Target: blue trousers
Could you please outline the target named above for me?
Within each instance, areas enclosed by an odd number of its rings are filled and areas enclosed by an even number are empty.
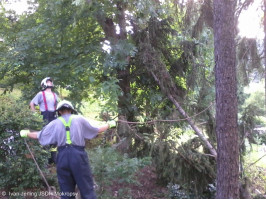
[[[46,125],[55,119],[56,119],[56,112],[44,111],[45,112],[41,112],[41,115],[43,116],[44,124],[45,122],[44,126]],[[54,164],[56,161],[57,152],[55,151],[51,151],[50,154],[51,152],[51,156],[52,157],[48,158],[48,164]],[[50,145],[50,148],[55,148],[56,146],[57,145],[54,144]]]
[[[41,112],[41,114],[43,117],[44,123],[45,121],[45,125],[49,123],[55,119],[56,119],[56,112],[54,111],[55,112],[45,111],[43,112]]]
[[[77,185],[80,191],[81,197],[83,199],[95,199],[96,197],[93,186],[93,181],[87,153],[84,149],[84,147],[71,145],[66,145],[58,148],[57,165],[57,174],[61,192],[61,198],[64,199],[75,198],[75,186]]]

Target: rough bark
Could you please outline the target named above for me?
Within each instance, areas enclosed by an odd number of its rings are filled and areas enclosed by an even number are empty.
[[[238,138],[237,115],[237,92],[236,69],[235,30],[235,1],[231,0],[214,0],[214,36],[215,54],[216,102],[216,124],[217,146],[217,187],[216,198],[222,199],[235,198],[233,199],[239,198],[239,149]]]

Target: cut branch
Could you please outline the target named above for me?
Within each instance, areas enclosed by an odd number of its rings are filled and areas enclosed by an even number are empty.
[[[191,119],[183,109],[175,98],[168,92],[167,91],[167,95],[169,99],[170,100],[171,100],[176,107],[177,109],[183,117],[185,117],[187,121],[192,128],[202,141],[204,145],[208,148],[210,152],[215,158],[217,157],[217,153],[213,146],[210,144],[208,140],[200,130],[193,122]],[[161,84],[159,80],[156,75],[152,72],[152,74],[156,82],[161,86]],[[164,87],[161,87],[161,89],[164,89]]]
[[[194,123],[191,118],[187,114],[177,101],[178,97],[178,92],[177,88],[170,75],[166,67],[164,62],[162,61],[160,52],[157,52],[147,41],[149,41],[149,37],[147,37],[143,39],[147,42],[141,44],[140,52],[139,52],[142,57],[142,59],[143,63],[146,68],[151,74],[157,83],[159,85],[161,90],[175,106],[179,112],[187,121],[192,128],[199,137],[201,140],[204,146],[209,149],[210,152],[216,160],[217,154],[217,153],[215,149],[212,145],[200,130]]]

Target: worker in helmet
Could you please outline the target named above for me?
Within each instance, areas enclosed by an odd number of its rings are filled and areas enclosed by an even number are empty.
[[[55,143],[57,144],[58,151],[57,162],[56,160],[58,182],[59,182],[61,193],[61,198],[74,198],[75,186],[77,185],[80,191],[81,198],[91,199],[96,197],[93,187],[93,181],[90,168],[87,154],[85,150],[85,139],[92,139],[100,133],[105,131],[109,128],[115,127],[116,125],[115,121],[110,121],[105,125],[98,127],[93,127],[87,119],[80,115],[76,115],[76,111],[70,101],[62,100],[57,106],[58,118],[52,121],[39,132],[31,132],[28,130],[21,130],[20,133],[21,137],[28,137],[38,139],[41,145],[47,145]]]
[[[41,82],[41,91],[31,100],[30,105],[31,110],[35,112],[35,106],[39,105],[40,109],[45,125],[49,123],[53,120],[56,119],[56,107],[59,100],[57,94],[52,91],[52,88],[54,88],[53,82],[51,78],[49,77],[45,77]],[[57,150],[55,145],[51,143],[50,148],[51,156],[48,160],[48,164],[54,164],[56,159],[56,154]]]
[[[58,100],[58,98],[57,94],[52,91],[52,88],[54,88],[54,85],[52,79],[49,77],[45,77],[41,82],[41,91],[37,93],[37,95],[32,99],[30,103],[30,107],[32,111],[35,111],[35,106],[39,105],[41,113],[45,122],[47,124],[53,120],[56,119],[56,108]]]

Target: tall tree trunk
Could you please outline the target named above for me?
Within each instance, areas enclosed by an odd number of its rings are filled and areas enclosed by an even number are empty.
[[[104,31],[107,40],[109,40],[111,44],[111,46],[116,45],[119,41],[120,40],[126,40],[127,38],[126,25],[126,15],[125,17],[126,4],[122,1],[117,1],[116,4],[117,12],[116,10],[116,15],[111,17],[107,17],[107,14],[105,13],[98,12],[96,16],[98,23],[100,24]],[[122,91],[122,95],[118,97],[118,101],[119,119],[127,120],[132,121],[133,117],[134,119],[134,115],[129,109],[129,107],[131,103],[129,100],[130,94],[130,65],[126,65],[123,69],[117,69],[117,78],[119,79],[119,83],[118,84]],[[119,31],[121,32],[117,33],[116,28],[114,21],[118,22]],[[123,135],[123,133],[120,134],[120,128],[118,128],[119,135]],[[129,58],[125,57],[124,59],[126,60]]]
[[[130,66],[129,63],[125,68],[121,70],[119,69],[117,72],[117,76],[119,80],[119,85],[123,93],[119,98],[118,100],[119,116],[119,120],[121,115],[123,116],[121,117],[126,117],[127,120],[132,121],[133,121],[134,114],[130,111],[129,106],[129,105],[131,105],[130,101]],[[118,23],[120,30],[118,37],[121,40],[126,40],[127,38],[126,25],[126,20],[125,11],[126,7],[124,3],[122,1],[118,1],[117,4],[117,11],[118,9],[117,15]],[[126,56],[124,60],[128,59]]]
[[[217,146],[217,189],[216,198],[223,199],[234,198],[234,199],[239,197],[239,146],[238,141],[237,110],[237,92],[236,69],[235,25],[235,1],[231,0],[214,0],[214,35],[215,55],[216,101],[216,124]]]

